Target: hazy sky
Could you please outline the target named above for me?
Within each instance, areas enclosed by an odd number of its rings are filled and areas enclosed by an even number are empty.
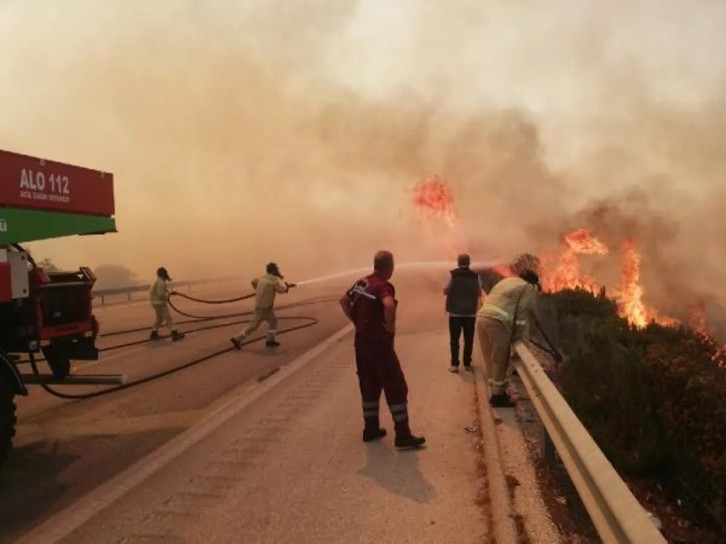
[[[486,260],[553,244],[564,229],[592,222],[608,230],[615,247],[626,231],[640,237],[656,279],[664,266],[681,277],[678,286],[661,281],[650,290],[663,298],[677,288],[720,297],[724,222],[722,189],[726,167],[725,139],[726,3],[722,1],[448,1],[344,1],[4,0],[0,4],[0,148],[114,172],[119,234],[96,238],[71,238],[34,245],[34,250],[65,265],[123,263],[147,277],[161,263],[187,277],[227,271],[246,273],[273,259],[302,276],[367,263],[375,248],[389,247],[406,258],[438,258],[438,240],[417,228],[410,206],[410,190],[427,173],[436,172],[449,179],[474,258]],[[604,198],[608,212],[595,217],[589,212]]]

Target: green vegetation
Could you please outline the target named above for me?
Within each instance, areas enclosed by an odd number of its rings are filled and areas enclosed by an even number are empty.
[[[635,329],[617,315],[615,304],[601,292],[597,297],[582,291],[565,291],[543,296],[545,304],[556,308],[560,344],[567,358],[559,370],[558,384],[567,401],[618,471],[626,477],[655,479],[675,496],[683,500],[695,516],[716,531],[722,531],[726,520],[726,367],[719,368],[716,345],[684,328],[674,329],[651,325],[641,330]]]

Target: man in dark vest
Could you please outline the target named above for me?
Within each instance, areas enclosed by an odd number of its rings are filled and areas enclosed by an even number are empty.
[[[459,339],[463,330],[464,338],[463,363],[465,370],[471,371],[474,332],[475,332],[476,315],[480,305],[482,294],[482,287],[481,280],[478,274],[470,269],[470,257],[467,253],[458,256],[458,267],[450,272],[451,276],[449,281],[444,290],[446,297],[446,310],[449,316],[449,322],[451,357],[451,365],[448,370],[454,373],[458,372],[460,362],[459,357]]]

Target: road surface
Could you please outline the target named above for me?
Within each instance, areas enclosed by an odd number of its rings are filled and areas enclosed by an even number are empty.
[[[397,345],[410,386],[410,413],[413,430],[426,435],[429,447],[415,452],[396,452],[392,445],[393,433],[378,443],[364,444],[360,438],[362,421],[350,330],[335,302],[350,280],[307,285],[278,299],[280,316],[317,318],[315,326],[280,336],[282,347],[272,350],[259,343],[225,353],[190,368],[138,386],[88,400],[72,401],[56,399],[34,386],[30,398],[20,399],[17,445],[0,476],[0,538],[1,542],[484,542],[510,525],[505,497],[497,494],[482,446],[482,424],[473,375],[448,373],[448,342],[440,273],[406,274],[396,278],[400,303]],[[226,349],[239,324],[191,332],[183,342],[145,343],[103,353],[100,363],[79,364],[78,373],[123,373],[133,380],[179,366],[193,359]],[[102,307],[96,312],[106,333],[146,326],[151,318],[150,309],[144,302]],[[195,314],[231,313],[250,309],[248,301],[225,306],[206,306],[180,301],[178,307]],[[146,339],[147,330],[101,339],[101,348]],[[98,391],[101,387],[56,388],[71,393]],[[382,401],[382,423],[392,432],[392,423]],[[186,323],[179,328],[188,332],[210,323]],[[214,297],[234,296],[245,290],[232,288]],[[280,328],[310,322],[290,318]]]

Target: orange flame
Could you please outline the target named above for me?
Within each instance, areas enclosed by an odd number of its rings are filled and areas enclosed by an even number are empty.
[[[607,246],[589,230],[583,228],[564,235],[559,254],[545,253],[541,256],[543,275],[543,290],[552,292],[568,289],[582,289],[594,294],[599,291],[599,286],[595,279],[581,270],[578,255],[606,255],[609,251]],[[644,290],[640,281],[640,267],[641,259],[633,239],[629,238],[624,243],[621,251],[622,259],[622,270],[620,290],[615,292],[613,298],[618,306],[619,314],[635,327],[644,328],[650,322],[654,321],[664,326],[678,326],[678,320],[665,316],[659,316],[655,310],[646,306],[643,300]]]
[[[631,238],[627,238],[622,247],[622,278],[621,289],[616,293],[615,297],[618,304],[620,315],[628,320],[630,324],[638,328],[645,328],[649,323],[654,322],[662,326],[673,327],[681,324],[677,319],[666,316],[660,316],[656,310],[645,305],[643,301],[644,290],[640,281],[640,270],[641,256],[637,251],[635,241]]]
[[[604,255],[608,253],[608,248],[603,242],[596,237],[592,235],[590,230],[582,228],[574,231],[564,236],[564,240],[575,254],[591,255],[595,254],[600,255]]]
[[[510,265],[501,264],[491,267],[492,271],[493,271],[503,277],[503,278],[512,277],[514,274]]]
[[[706,318],[705,306],[702,301],[693,305],[688,308],[688,325],[697,335],[707,337],[708,335],[708,330]]]
[[[414,195],[413,199],[414,205],[422,215],[431,218],[441,219],[452,229],[457,226],[457,219],[455,211],[453,195],[446,184],[443,179],[436,175],[430,175],[424,180],[418,183],[414,189]]]
[[[568,289],[583,289],[594,294],[599,290],[599,286],[591,276],[582,272],[579,264],[578,255],[603,255],[608,253],[607,246],[586,229],[579,229],[564,236],[560,249],[559,256],[552,253],[545,253],[540,256],[541,268],[543,272],[542,283],[544,291],[553,292]]]
[[[453,195],[445,181],[439,175],[429,175],[414,187],[413,203],[420,219],[427,223],[430,228],[436,229],[436,222],[442,222],[447,230],[443,233],[439,231],[432,233],[448,258],[454,257],[458,254],[466,251],[466,246],[461,231],[458,218],[456,214]]]
[[[713,348],[712,360],[721,367],[726,368],[726,344],[721,345],[710,335],[704,303],[700,302],[693,305],[688,308],[688,325],[698,337]]]

